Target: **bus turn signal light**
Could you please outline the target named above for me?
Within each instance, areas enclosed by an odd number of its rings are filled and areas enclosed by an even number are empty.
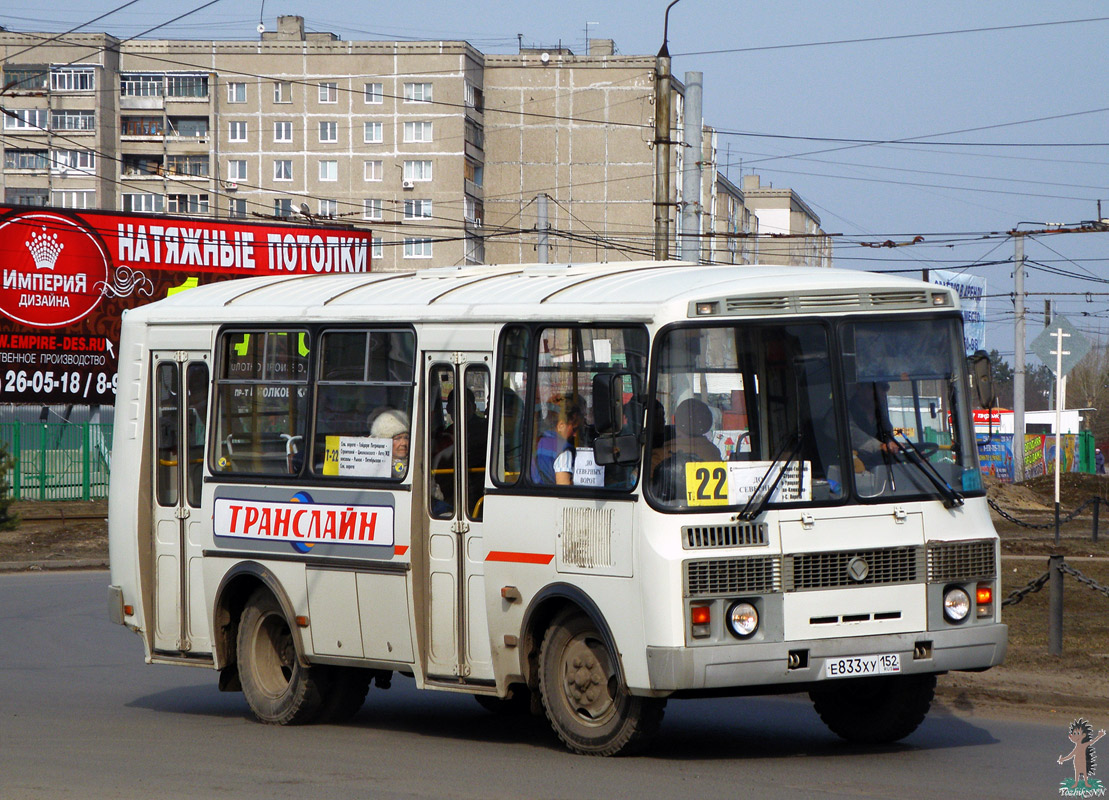
[[[703,638],[709,636],[711,619],[710,608],[707,606],[694,606],[690,608],[692,627],[692,635],[696,638]]]

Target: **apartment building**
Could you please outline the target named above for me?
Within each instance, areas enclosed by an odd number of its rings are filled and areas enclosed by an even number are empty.
[[[617,55],[611,40],[594,40],[586,57],[562,48],[524,48],[516,55],[485,55],[465,42],[344,42],[333,34],[305,31],[303,17],[285,16],[257,41],[120,40],[107,34],[54,34],[0,31],[3,166],[0,185],[5,202],[227,217],[324,219],[373,228],[375,270],[537,260],[538,197],[547,195],[550,261],[639,260],[653,252],[654,184],[654,57]],[[742,191],[718,172],[715,134],[704,128],[701,232],[703,258],[734,263],[754,262],[759,221],[749,208]],[[677,253],[676,236],[684,146],[676,145],[671,163],[671,251]],[[682,82],[675,80],[672,131],[679,138],[684,111]]]

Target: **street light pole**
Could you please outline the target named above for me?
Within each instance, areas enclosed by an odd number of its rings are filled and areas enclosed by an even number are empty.
[[[656,57],[655,80],[655,132],[654,143],[656,154],[654,241],[654,256],[656,260],[667,260],[669,256],[670,161],[671,123],[671,61],[668,49],[668,17],[670,9],[681,0],[672,0],[665,10],[663,43]]]

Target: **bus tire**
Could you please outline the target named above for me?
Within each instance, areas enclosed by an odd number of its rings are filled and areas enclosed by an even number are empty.
[[[346,667],[329,667],[321,687],[322,701],[318,716],[319,722],[340,723],[349,721],[362,707],[368,692],[371,676],[368,670]],[[313,667],[314,672],[321,667]]]
[[[576,610],[561,613],[547,630],[540,650],[539,685],[542,704],[550,724],[566,747],[573,752],[586,755],[607,756],[633,753],[645,747],[658,729],[664,712],[665,700],[630,695],[621,683],[616,659],[590,619]]]
[[[279,603],[268,589],[259,588],[251,595],[240,619],[237,640],[237,657],[242,688],[249,707],[260,722],[280,725],[308,723],[317,718],[323,700],[318,678],[313,669],[301,665],[296,652],[294,637]]]
[[[810,691],[810,697],[818,714],[829,729],[850,743],[881,744],[896,742],[912,733],[924,719],[932,702],[936,681],[934,673],[898,676],[866,678],[854,680],[832,681]]]

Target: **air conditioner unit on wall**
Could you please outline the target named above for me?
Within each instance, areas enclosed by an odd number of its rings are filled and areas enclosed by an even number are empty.
[[[404,180],[402,183],[402,188],[408,190],[414,189],[415,185],[413,181],[408,180]]]

